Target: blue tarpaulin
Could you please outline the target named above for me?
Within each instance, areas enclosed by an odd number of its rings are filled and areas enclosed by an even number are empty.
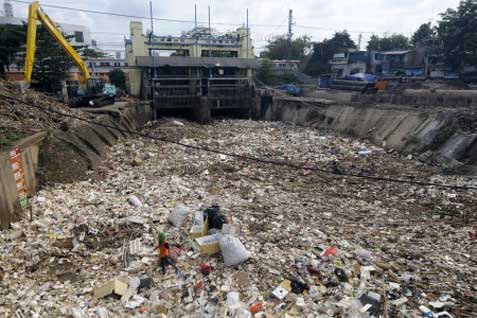
[[[275,87],[275,89],[281,90],[286,92],[290,95],[295,96],[299,96],[303,93],[302,92],[301,88],[295,85],[289,84],[285,84],[280,86]]]

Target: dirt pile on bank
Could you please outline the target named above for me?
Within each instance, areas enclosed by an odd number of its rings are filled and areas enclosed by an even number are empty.
[[[58,101],[50,96],[30,90],[26,90],[25,94],[22,94],[18,84],[4,81],[0,81],[0,148],[12,146],[18,139],[29,136],[41,131],[59,128],[61,123],[68,119],[60,115],[31,107],[12,99],[18,99],[45,108],[58,112],[83,117],[86,115],[79,110],[70,109],[66,104]]]
[[[31,201],[34,221],[14,224],[14,229],[0,234],[0,317],[19,317],[155,317],[306,317],[314,318],[419,317],[424,309],[434,313],[450,312],[451,317],[475,317],[477,295],[477,234],[472,226],[475,222],[475,192],[329,175],[284,166],[256,163],[140,138],[115,145],[103,166],[104,178],[45,188]],[[167,120],[149,131],[150,135],[171,139],[196,146],[205,146],[239,154],[286,161],[346,173],[381,176],[400,175],[412,180],[475,186],[475,180],[434,174],[435,170],[415,160],[356,140],[321,134],[318,130],[282,124],[245,121],[219,121],[206,126]],[[251,254],[251,259],[228,268],[220,251],[212,256],[204,255],[191,238],[190,230],[196,214],[215,204],[238,230],[234,234]],[[158,269],[157,232],[165,232],[176,259],[177,271],[170,267],[164,275]],[[182,226],[176,228],[167,223],[172,210],[179,207],[188,211]]]

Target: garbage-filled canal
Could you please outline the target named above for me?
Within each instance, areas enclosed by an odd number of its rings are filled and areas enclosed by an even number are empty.
[[[438,175],[437,168],[423,164],[411,155],[403,155],[356,140],[290,124],[236,120],[219,120],[204,126],[180,120],[165,119],[145,130],[149,135],[199,147],[205,147],[240,155],[285,163],[289,165],[263,163],[144,138],[126,140],[112,147],[100,170],[91,174],[89,180],[44,188],[31,200],[33,221],[26,218],[0,234],[0,316],[7,317],[368,317],[442,317],[475,317],[477,302],[477,275],[476,191],[368,179],[369,176],[389,177],[421,182],[475,187],[477,182],[470,178]]]

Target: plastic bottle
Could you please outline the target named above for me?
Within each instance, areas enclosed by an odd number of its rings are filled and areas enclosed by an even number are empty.
[[[421,305],[419,308],[419,309],[423,315],[423,317],[430,318],[431,318],[435,317],[433,312],[428,308],[425,306]]]

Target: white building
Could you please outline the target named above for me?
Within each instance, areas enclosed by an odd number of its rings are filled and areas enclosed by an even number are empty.
[[[70,43],[75,46],[84,46],[95,47],[95,41],[91,39],[91,34],[90,30],[86,26],[70,24],[58,23],[60,29],[64,35],[71,37]],[[27,23],[27,18],[23,18],[4,16],[0,16],[0,25],[8,24],[17,25],[22,25]]]
[[[276,75],[294,74],[298,72],[299,71],[299,67],[300,61],[298,60],[273,60],[271,61],[272,65],[272,72]]]

